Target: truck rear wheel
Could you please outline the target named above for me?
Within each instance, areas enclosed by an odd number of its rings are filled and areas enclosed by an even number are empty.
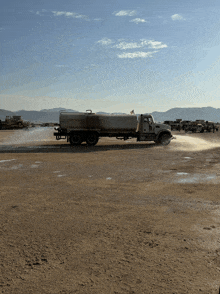
[[[83,140],[81,135],[79,134],[71,134],[70,139],[70,144],[73,145],[80,145],[81,144]]]
[[[86,138],[86,143],[90,146],[95,146],[98,142],[99,138],[98,134],[94,133],[89,133]]]
[[[171,136],[168,134],[162,134],[160,138],[159,139],[159,143],[164,146],[168,146],[166,145],[170,144],[171,140]]]

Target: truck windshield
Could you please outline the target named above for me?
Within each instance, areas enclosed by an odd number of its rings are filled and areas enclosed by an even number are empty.
[[[154,121],[152,117],[145,117],[144,120],[144,122],[147,122],[151,124],[155,122]]]
[[[152,117],[149,117],[149,121],[150,123],[154,123],[154,121]]]

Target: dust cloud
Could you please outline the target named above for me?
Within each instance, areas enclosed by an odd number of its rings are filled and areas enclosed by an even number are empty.
[[[15,145],[26,144],[35,143],[39,142],[40,143],[51,141],[55,141],[55,137],[53,135],[53,128],[49,127],[43,127],[45,128],[39,127],[35,128],[32,128],[27,130],[23,129],[22,130],[18,130],[13,134],[9,137],[6,138],[2,143],[2,145]]]
[[[185,135],[187,136],[175,135],[176,139],[172,141],[170,145],[172,149],[178,150],[181,151],[199,151],[211,149],[220,147],[220,141],[219,143],[215,142],[210,142],[210,141],[199,138],[189,136]]]

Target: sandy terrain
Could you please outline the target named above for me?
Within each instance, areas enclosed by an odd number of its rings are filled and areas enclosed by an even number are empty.
[[[219,293],[220,277],[220,133],[188,134],[173,132],[178,137],[167,147],[156,146],[151,143],[135,143],[135,139],[124,142],[113,139],[101,139],[96,147],[72,147],[64,141],[54,141],[52,128],[38,128],[27,131],[0,131],[0,171],[1,177],[0,246],[1,262],[0,293],[28,294],[33,293],[69,294],[76,293],[102,294],[107,293],[206,293]]]

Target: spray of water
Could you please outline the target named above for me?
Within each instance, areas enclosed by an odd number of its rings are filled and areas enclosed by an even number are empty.
[[[34,128],[27,130],[22,129],[15,132],[11,136],[6,138],[2,143],[2,145],[19,145],[28,144],[35,143],[33,144],[40,143],[45,143],[50,141],[57,141],[53,135],[53,127],[37,127],[39,128]],[[211,149],[220,147],[220,142],[211,142],[207,140],[202,139],[187,135],[186,136],[176,135],[176,140],[171,141],[170,147],[171,149],[181,151],[199,151]]]
[[[55,137],[53,135],[53,128],[49,127],[43,127],[45,128],[39,127],[36,128],[34,128],[27,130],[21,129],[23,130],[18,130],[13,134],[9,137],[6,138],[5,141],[2,142],[2,145],[13,145],[28,144],[40,142],[38,143],[44,143],[50,141],[55,141]]]
[[[176,135],[176,140],[173,140],[171,144],[171,148],[176,150],[183,151],[199,151],[211,149],[220,147],[220,141],[219,143],[215,142],[211,142],[203,139],[189,136],[185,135],[187,136]]]

